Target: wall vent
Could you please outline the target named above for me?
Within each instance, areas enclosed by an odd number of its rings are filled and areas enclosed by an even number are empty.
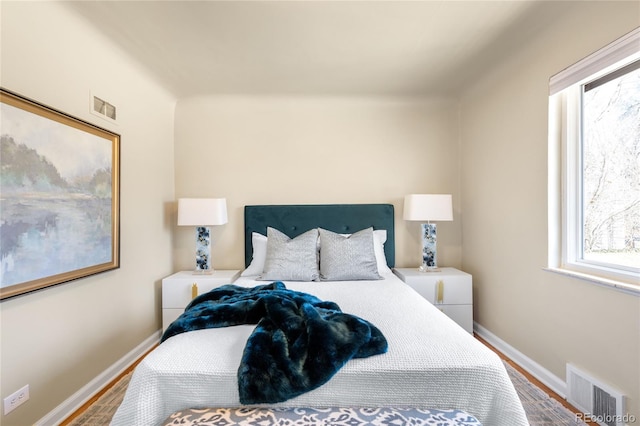
[[[110,119],[114,121],[116,120],[116,108],[115,106],[96,96],[92,96],[92,112],[97,115]]]
[[[625,416],[624,407],[624,395],[587,374],[568,363],[566,368],[567,386],[567,401],[585,414],[584,419],[596,422],[602,426],[624,426],[624,420]]]

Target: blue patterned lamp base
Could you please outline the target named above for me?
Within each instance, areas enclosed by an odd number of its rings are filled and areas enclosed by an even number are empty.
[[[426,223],[421,225],[422,235],[421,233],[422,246],[422,264],[419,268],[420,271],[425,272],[435,272],[439,271],[437,264],[436,231],[436,224]]]
[[[199,274],[209,274],[213,273],[213,269],[211,266],[211,235],[209,227],[196,227],[196,267],[194,273]]]

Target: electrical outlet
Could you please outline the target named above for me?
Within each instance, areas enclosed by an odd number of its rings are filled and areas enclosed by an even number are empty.
[[[24,387],[15,392],[4,399],[4,414],[7,414],[22,404],[26,402],[29,398],[29,385],[25,385]]]

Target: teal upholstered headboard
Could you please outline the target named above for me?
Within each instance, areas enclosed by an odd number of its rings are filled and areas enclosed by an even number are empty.
[[[394,206],[390,204],[329,204],[327,205],[253,205],[245,206],[244,214],[245,226],[245,268],[251,263],[253,251],[251,233],[256,232],[266,235],[267,226],[277,229],[293,238],[313,228],[319,227],[340,233],[352,233],[370,227],[387,230],[387,238],[384,248],[388,266],[392,268],[395,264]]]

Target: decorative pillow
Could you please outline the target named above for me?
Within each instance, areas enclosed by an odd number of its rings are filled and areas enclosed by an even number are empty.
[[[378,270],[374,247],[373,228],[368,228],[350,235],[345,236],[323,229],[319,229],[320,241],[320,279],[326,281],[371,280],[381,279]]]
[[[393,273],[392,272],[387,263],[386,256],[384,250],[384,245],[386,241],[387,237],[387,230],[383,229],[381,230],[373,230],[374,247],[374,251],[377,263],[378,271],[381,274]],[[339,234],[346,237],[352,234]]]
[[[267,242],[268,241],[267,237],[261,234],[256,232],[252,232],[252,248],[253,246],[252,260],[250,264],[241,274],[241,276],[253,276],[260,275],[263,271],[266,258]]]
[[[267,230],[267,245],[266,256],[263,273],[259,279],[264,280],[295,281],[314,281],[319,279],[317,249],[318,229],[312,229],[292,239],[278,230],[268,227]]]
[[[252,245],[253,251],[251,264],[241,273],[241,276],[257,276],[263,273],[266,256],[267,244],[268,240],[266,236],[256,232],[252,232]],[[373,231],[374,245],[374,250],[379,274],[393,273],[386,262],[384,250],[384,244],[386,243],[387,231],[383,229]],[[348,238],[351,234],[339,234]],[[318,251],[320,246],[320,241],[318,238]]]

